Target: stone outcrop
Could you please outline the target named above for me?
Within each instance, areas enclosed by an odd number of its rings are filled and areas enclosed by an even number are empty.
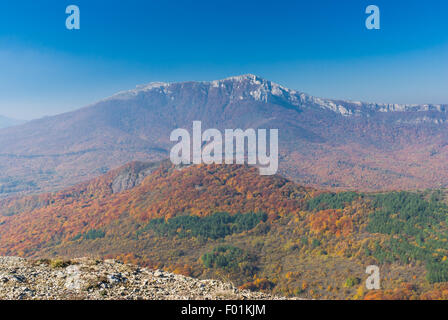
[[[69,261],[55,260],[30,260],[14,257],[0,257],[0,299],[7,300],[55,300],[78,299],[98,300],[125,299],[137,300],[141,299],[148,300],[209,299],[213,300],[228,299],[279,299],[267,294],[236,289],[233,285],[215,280],[199,280],[158,270],[152,270],[132,265],[124,264],[114,260],[105,260],[77,259]]]

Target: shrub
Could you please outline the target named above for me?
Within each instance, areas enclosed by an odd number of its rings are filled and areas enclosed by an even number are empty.
[[[54,259],[55,260],[51,260],[49,264],[51,268],[64,268],[70,265],[71,263],[71,261],[70,260]]]
[[[105,232],[101,230],[94,229],[90,229],[84,236],[84,239],[88,240],[92,240],[100,238],[104,238],[105,236]]]
[[[359,284],[360,284],[361,280],[360,278],[354,277],[348,277],[345,282],[344,286],[348,288],[351,288]]]
[[[275,285],[272,281],[262,278],[264,279],[255,279],[254,281],[246,283],[239,287],[239,288],[243,290],[258,291],[271,290]]]
[[[252,259],[245,251],[237,247],[229,245],[225,245],[223,246],[219,246],[213,249],[213,251],[205,254],[201,257],[204,267],[209,268],[217,268],[225,270],[229,272],[239,272],[252,273],[255,269]]]

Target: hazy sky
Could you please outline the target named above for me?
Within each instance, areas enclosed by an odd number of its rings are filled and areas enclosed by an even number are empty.
[[[448,0],[339,0],[277,1],[250,0],[202,1],[84,0],[23,0],[0,2],[0,114],[21,119],[28,119],[60,113],[87,105],[121,90],[130,89],[139,84],[155,81],[213,80],[240,74],[253,73],[291,88],[321,97],[350,99],[377,102],[406,103],[448,103]],[[77,4],[81,11],[81,29],[69,31],[65,27],[65,7],[71,4]],[[372,3],[381,9],[381,30],[367,30],[365,26],[365,8]]]

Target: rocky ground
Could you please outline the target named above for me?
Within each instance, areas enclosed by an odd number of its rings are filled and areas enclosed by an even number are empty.
[[[214,280],[200,280],[156,270],[151,270],[132,265],[123,264],[113,260],[100,261],[87,259],[78,259],[70,261],[54,260],[27,260],[15,257],[0,257],[0,299],[6,300],[35,299],[55,300],[64,299],[138,299],[161,300],[192,299],[279,299],[267,294],[236,289],[230,284]]]

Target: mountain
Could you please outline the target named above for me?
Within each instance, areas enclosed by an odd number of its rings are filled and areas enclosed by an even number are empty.
[[[55,268],[62,268],[68,259],[87,257],[102,259],[112,259],[202,279],[226,279],[243,289],[268,292],[279,296],[334,299],[364,298],[375,299],[445,299],[448,286],[448,231],[446,224],[448,209],[448,190],[379,193],[331,192],[306,188],[280,176],[260,176],[256,168],[243,165],[200,165],[176,167],[166,161],[159,163],[133,162],[101,176],[58,192],[0,200],[0,255],[28,257],[35,259],[52,259]],[[381,290],[365,291],[366,269],[368,265],[379,265],[381,276]]]
[[[5,128],[21,124],[25,123],[25,121],[14,119],[2,116],[0,116],[0,129],[3,128]]]
[[[160,218],[170,218],[182,213],[189,213],[202,216],[219,211],[224,211],[234,214],[241,212],[265,212],[271,220],[281,214],[299,212],[300,202],[311,190],[296,185],[279,176],[262,177],[258,175],[257,169],[236,165],[222,166],[218,165],[180,168],[173,167],[168,161],[159,163],[148,163],[134,162],[112,171],[107,174],[64,190],[53,193],[4,199],[0,201],[0,254],[8,255],[20,253],[30,255],[41,252],[45,247],[51,247],[61,241],[67,241],[81,234],[85,234],[92,230],[100,229],[124,217],[127,222],[121,224],[119,232],[125,232],[125,225],[146,222],[151,219]]]
[[[281,86],[253,75],[245,75],[209,82],[153,83],[123,92],[76,111],[32,121],[22,125],[0,130],[0,192],[3,197],[14,194],[53,191],[92,178],[131,161],[152,161],[167,158],[173,144],[169,140],[171,130],[178,128],[191,129],[193,120],[202,120],[202,128],[215,128],[222,130],[229,128],[279,128],[280,173],[300,183],[326,188],[366,190],[412,189],[447,186],[448,178],[448,146],[447,105],[408,105],[376,104],[316,98]]]

